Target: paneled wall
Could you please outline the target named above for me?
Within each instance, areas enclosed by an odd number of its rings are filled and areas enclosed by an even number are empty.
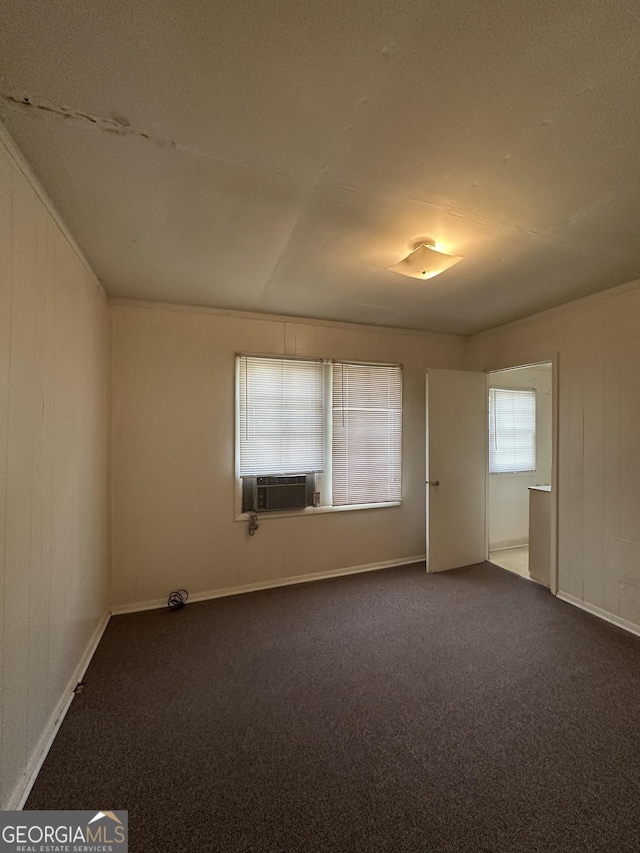
[[[113,603],[118,607],[165,600],[170,590],[185,586],[191,593],[210,592],[422,556],[425,552],[425,368],[463,367],[464,339],[447,335],[427,336],[326,323],[285,322],[269,317],[232,317],[210,311],[139,303],[111,304],[112,448],[111,486]],[[239,351],[400,363],[404,364],[403,506],[276,518],[261,516],[258,534],[249,537],[247,521],[235,521],[235,353]]]
[[[2,596],[0,619],[1,728],[0,733],[0,807],[14,807],[60,710],[70,695],[70,685],[107,608],[106,523],[106,411],[107,311],[105,297],[39,197],[20,162],[10,152],[12,144],[0,142],[0,588]]]
[[[469,342],[468,361],[470,368],[487,370],[541,360],[558,352],[558,414],[559,436],[558,471],[558,580],[561,593],[640,629],[640,300],[640,282],[635,282],[473,338]]]

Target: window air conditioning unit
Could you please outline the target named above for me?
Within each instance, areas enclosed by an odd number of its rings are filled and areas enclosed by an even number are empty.
[[[269,512],[303,508],[314,505],[315,475],[311,474],[307,475],[243,477],[243,512]]]

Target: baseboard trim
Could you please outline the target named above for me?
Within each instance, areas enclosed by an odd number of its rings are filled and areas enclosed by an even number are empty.
[[[498,551],[515,549],[516,548],[524,547],[529,545],[529,539],[515,541],[509,544],[501,544],[490,546],[489,551],[491,553]]]
[[[579,608],[595,616],[637,636],[640,636],[640,627],[636,624],[608,612],[596,606],[589,604],[566,593],[558,592],[556,597],[561,600]]]
[[[81,681],[86,671],[105,630],[110,618],[110,613],[106,612],[101,619],[90,640],[80,661],[67,685],[42,734],[28,762],[25,770],[6,806],[6,810],[22,810],[44,761],[74,697],[73,691],[79,681]]]
[[[294,576],[290,577],[197,593],[189,593],[189,602],[195,602],[253,592],[267,589],[317,581],[347,575],[380,570],[425,561],[427,555],[420,555],[347,568],[325,572]],[[126,605],[112,606],[111,615],[119,615],[167,607],[167,600],[163,598]]]

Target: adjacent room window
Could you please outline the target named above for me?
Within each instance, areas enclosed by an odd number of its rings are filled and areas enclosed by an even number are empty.
[[[320,504],[338,506],[397,502],[401,500],[402,438],[402,368],[397,365],[347,363],[291,358],[239,355],[237,361],[238,400],[237,425],[240,476],[243,480],[243,501],[253,487],[300,485],[291,479],[297,475],[317,474],[313,488],[319,488]]]
[[[511,473],[532,472],[536,470],[536,395],[534,389],[512,389],[490,388],[489,393],[489,473]]]

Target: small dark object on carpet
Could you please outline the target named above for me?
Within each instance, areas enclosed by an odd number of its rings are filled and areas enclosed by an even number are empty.
[[[167,603],[170,610],[180,610],[185,606],[188,598],[188,592],[184,588],[170,593]]]

